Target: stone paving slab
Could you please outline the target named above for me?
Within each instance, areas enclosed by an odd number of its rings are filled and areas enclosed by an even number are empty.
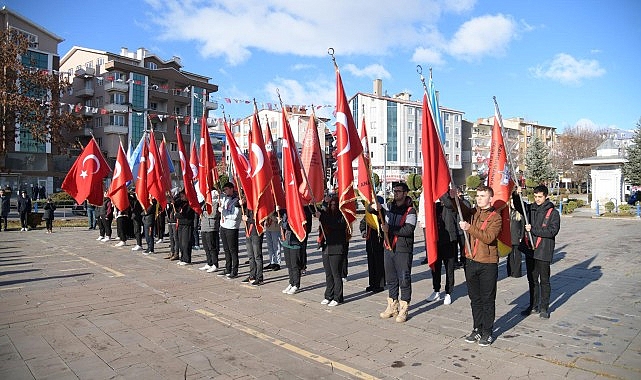
[[[255,288],[239,282],[248,271],[242,238],[239,279],[229,280],[196,269],[204,262],[204,251],[194,251],[193,266],[181,267],[163,258],[168,253],[167,243],[157,245],[156,254],[147,257],[131,251],[131,246],[114,248],[115,241],[104,243],[95,241],[95,232],[78,229],[60,229],[49,235],[42,230],[0,233],[0,379],[103,379],[149,379],[172,378],[205,379],[276,379],[359,378],[442,379],[488,378],[523,379],[641,379],[641,267],[639,221],[563,217],[552,270],[552,319],[545,321],[535,316],[524,318],[519,313],[527,302],[527,280],[505,277],[505,262],[500,263],[495,330],[497,342],[484,348],[462,341],[472,325],[463,272],[457,269],[453,304],[425,303],[425,297],[432,291],[430,270],[417,264],[424,257],[422,237],[418,232],[413,271],[413,297],[408,321],[403,324],[377,318],[384,306],[386,293],[366,294],[367,270],[363,240],[357,235],[350,246],[349,282],[344,283],[346,303],[332,309],[319,304],[324,292],[324,276],[319,251],[310,247],[307,274],[302,279],[300,293],[286,296],[280,292],[287,284],[287,269],[265,273],[265,285]]]

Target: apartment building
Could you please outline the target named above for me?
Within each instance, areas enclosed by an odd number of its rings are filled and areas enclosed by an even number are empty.
[[[72,91],[63,97],[64,102],[76,104],[75,109],[84,120],[85,128],[73,138],[84,144],[94,135],[107,159],[115,159],[120,143],[126,148],[136,146],[145,132],[153,128],[156,138],[165,137],[174,166],[179,163],[175,129],[179,126],[186,144],[200,134],[200,123],[203,117],[207,117],[209,111],[217,109],[217,103],[210,100],[210,95],[218,91],[218,86],[211,83],[209,77],[185,71],[179,56],[165,60],[143,48],[133,51],[123,48],[117,53],[75,46],[61,58],[60,71],[66,74],[73,85]]]
[[[349,100],[350,105],[355,122],[360,130],[360,126],[364,117],[368,133],[372,170],[389,186],[393,181],[404,180],[408,174],[415,173],[422,174],[421,134],[422,122],[422,97],[418,100],[411,100],[411,94],[404,92],[391,96],[383,92],[382,80],[376,79],[373,83],[373,90],[371,94],[359,92]],[[462,126],[464,112],[440,106],[439,112],[443,121],[446,136],[443,145],[444,152],[456,181],[459,177],[463,177],[463,161]]]
[[[58,150],[54,143],[36,141],[27,129],[20,129],[20,124],[15,124],[15,139],[8,138],[4,143],[3,150],[5,154],[0,156],[0,184],[2,188],[9,186],[13,189],[13,198],[22,189],[26,190],[31,194],[30,188],[35,185],[44,186],[48,195],[55,190],[54,173],[68,171],[68,166],[63,170],[66,160],[58,160],[52,153]],[[58,46],[63,39],[18,13],[6,7],[1,7],[0,12],[0,29],[4,31],[8,28],[22,34],[28,38],[29,46],[25,55],[19,58],[24,66],[33,69],[52,75],[57,75],[59,66],[60,58],[58,54]],[[47,96],[57,96],[57,94],[48,94]]]

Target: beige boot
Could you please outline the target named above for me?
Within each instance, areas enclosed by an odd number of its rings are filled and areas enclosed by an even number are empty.
[[[401,300],[398,314],[395,321],[401,323],[406,321],[407,319],[409,304],[408,302],[404,301]]]
[[[380,318],[385,319],[392,317],[396,317],[398,314],[398,309],[399,305],[398,301],[388,297],[387,300],[387,307],[385,311],[381,313],[380,314]]]

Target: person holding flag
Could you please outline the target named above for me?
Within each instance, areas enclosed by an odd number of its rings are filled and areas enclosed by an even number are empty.
[[[218,210],[221,214],[220,235],[222,241],[226,264],[225,271],[219,272],[218,276],[224,276],[230,279],[237,278],[238,274],[239,259],[238,254],[239,234],[239,230],[241,219],[240,215],[241,213],[240,205],[238,196],[235,191],[235,187],[231,182],[227,182],[222,186],[223,196]]]
[[[365,217],[361,220],[359,228],[363,238],[366,240],[366,246],[369,283],[365,290],[368,292],[378,293],[384,290],[385,282],[384,253],[383,233],[380,227],[381,223],[378,220],[378,216],[369,212],[367,207]],[[383,197],[377,197],[378,203],[384,203]]]

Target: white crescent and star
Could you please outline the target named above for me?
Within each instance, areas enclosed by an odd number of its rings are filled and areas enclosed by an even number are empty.
[[[155,164],[154,157],[150,152],[148,156],[149,163],[147,171],[147,173],[151,173],[153,171],[154,167],[154,162]]]
[[[339,125],[344,128],[345,128],[345,135],[347,139],[347,142],[345,146],[342,151],[341,151],[337,154],[337,158],[349,152],[350,150],[350,146],[349,133],[347,125],[347,119],[346,115],[342,112],[337,112],[336,117],[336,123],[338,128],[338,124]]]
[[[255,177],[257,173],[261,170],[264,164],[264,157],[260,148],[257,144],[252,143],[251,146],[251,150],[256,160],[256,162],[254,170],[252,177]]]
[[[179,157],[181,164],[182,173],[183,177],[186,171],[185,169],[186,165],[186,160],[184,155],[182,151],[179,151]]]
[[[113,181],[114,181],[121,175],[122,169],[121,165],[117,160],[115,163],[114,170],[114,174],[112,180]]]
[[[199,145],[202,152],[202,150],[205,143],[204,140],[205,139],[201,137],[199,141]],[[204,165],[203,165],[199,162],[198,166],[200,167],[204,167]],[[192,170],[193,172],[193,169]]]
[[[249,163],[244,155],[240,149],[240,147],[236,146],[237,154],[238,152],[238,157],[242,159],[246,165],[247,168],[246,173],[247,177],[251,176],[251,167]]]
[[[84,170],[84,167],[87,160],[91,159],[95,161],[96,165],[95,170],[90,174],[95,174],[99,170],[101,166],[99,161],[97,157],[93,154],[90,154],[84,158],[82,162],[82,168],[80,176],[84,179],[88,176],[87,170]]]

